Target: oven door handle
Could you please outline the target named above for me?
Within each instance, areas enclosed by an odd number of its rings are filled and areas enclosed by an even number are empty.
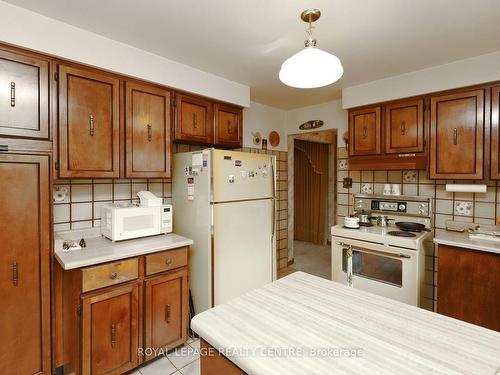
[[[351,245],[344,243],[338,242],[336,243],[346,248],[352,248],[352,251],[355,251],[367,253],[378,255],[386,257],[395,258],[411,259],[411,256],[406,254],[400,253],[393,253],[375,250],[366,249],[366,248],[355,247]]]

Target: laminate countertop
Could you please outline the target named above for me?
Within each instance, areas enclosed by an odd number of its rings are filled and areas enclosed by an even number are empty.
[[[89,230],[79,230],[56,233],[56,240],[55,257],[64,270],[74,269],[127,258],[139,256],[161,251],[192,245],[194,240],[172,233],[134,239],[114,242],[100,235],[98,230],[91,229]],[[57,246],[57,239],[73,239],[77,241],[83,237],[86,242],[86,247],[78,250],[64,251]]]
[[[297,272],[195,316],[192,320],[192,328],[207,342],[227,355],[228,359],[244,371],[250,374],[451,374],[494,374],[500,366],[500,333],[457,320],[422,309],[301,272]]]
[[[487,252],[500,254],[500,242],[495,242],[487,240],[481,239],[470,239],[467,233],[462,233],[450,231],[441,231],[436,233],[434,239],[434,243],[445,245],[464,248],[467,249]]]

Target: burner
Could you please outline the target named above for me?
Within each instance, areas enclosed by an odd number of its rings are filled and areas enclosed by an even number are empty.
[[[390,231],[386,234],[393,236],[402,237],[416,237],[416,235],[414,233],[402,231]]]

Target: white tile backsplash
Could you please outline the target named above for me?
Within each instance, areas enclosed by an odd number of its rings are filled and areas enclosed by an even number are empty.
[[[95,184],[93,185],[94,189],[94,201],[108,201],[113,199],[113,186],[112,182],[107,184]]]
[[[116,183],[118,184],[114,184],[114,200],[126,199],[130,199],[132,198],[131,193],[131,187],[130,183]]]
[[[71,188],[71,201],[74,202],[88,202],[92,201],[92,184],[83,184],[79,185],[72,185]]]
[[[71,217],[72,221],[76,221],[87,220],[92,219],[92,203],[73,203],[75,204],[71,204]]]

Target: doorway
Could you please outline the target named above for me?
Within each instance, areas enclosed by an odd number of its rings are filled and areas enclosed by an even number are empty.
[[[336,129],[291,135],[288,143],[289,161],[289,259],[292,268],[331,280],[331,261],[330,228],[334,224],[335,216],[336,167],[337,133]]]

